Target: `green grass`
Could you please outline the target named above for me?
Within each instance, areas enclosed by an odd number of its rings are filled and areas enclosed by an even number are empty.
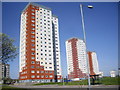
[[[95,83],[95,84],[99,84],[100,86],[100,84],[105,85],[119,85],[118,80],[118,78],[120,82],[120,76],[119,78],[117,77],[104,77],[100,79],[98,80],[100,81],[96,80]],[[86,80],[80,80],[82,81],[77,81],[67,82],[69,83],[64,82],[64,85],[88,85],[88,81]],[[57,83],[59,82],[55,83],[51,82],[52,83],[38,83],[33,85],[63,85],[63,83],[61,82]],[[92,84],[92,81],[91,82]]]
[[[2,86],[2,90],[29,90],[27,89],[21,88],[13,87],[6,85],[4,86]]]
[[[67,82],[69,83],[64,82],[64,85],[87,85],[87,80],[83,80],[81,81],[77,81]],[[59,82],[55,83],[51,82],[52,83],[38,83],[33,85],[63,85],[63,82]]]
[[[119,85],[118,81],[120,81],[120,77],[103,77],[105,78],[101,78],[100,81],[103,85]]]

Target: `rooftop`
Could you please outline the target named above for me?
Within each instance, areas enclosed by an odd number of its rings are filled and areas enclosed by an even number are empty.
[[[29,5],[31,5],[43,8],[49,10],[53,10],[50,8],[46,7],[42,5],[40,5],[36,3],[31,2],[27,4],[27,6],[21,11],[23,12],[27,9]]]

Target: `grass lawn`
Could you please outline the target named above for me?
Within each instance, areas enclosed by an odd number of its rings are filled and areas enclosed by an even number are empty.
[[[103,85],[119,85],[120,79],[120,77],[103,77],[105,78],[101,78],[100,81]]]
[[[64,81],[64,85],[87,85],[87,80],[80,80],[82,81],[77,81],[67,82],[69,83],[65,82]],[[52,83],[38,83],[33,85],[63,85],[63,82],[59,82],[55,83],[51,82]]]
[[[2,86],[2,89],[0,90],[29,90],[27,89],[21,88],[13,87],[6,85]]]
[[[95,83],[97,84],[108,85],[119,85],[118,80],[118,78],[120,82],[120,76],[119,78],[117,77],[104,77],[98,80],[100,81],[97,81],[96,79]],[[69,83],[64,82],[64,85],[88,85],[87,81],[88,82],[87,80],[80,80],[82,81],[77,81],[67,82]],[[33,85],[63,85],[63,83],[61,82],[57,83],[59,82],[55,83],[51,82],[52,83],[38,83]]]

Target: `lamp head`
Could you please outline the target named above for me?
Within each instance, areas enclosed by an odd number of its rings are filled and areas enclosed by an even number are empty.
[[[92,5],[88,5],[88,8],[92,9],[94,7]]]

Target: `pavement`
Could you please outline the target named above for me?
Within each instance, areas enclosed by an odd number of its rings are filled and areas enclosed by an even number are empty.
[[[63,89],[68,90],[66,89],[71,90],[83,90],[81,89],[86,90],[119,90],[120,89],[118,85],[91,85],[90,89],[88,89],[88,85],[27,85],[29,86],[23,85],[9,85],[13,87],[26,88],[30,90],[30,89],[34,90],[32,89],[37,90],[43,89],[41,90],[45,89],[46,90],[56,90],[57,87],[57,90],[65,90]]]

